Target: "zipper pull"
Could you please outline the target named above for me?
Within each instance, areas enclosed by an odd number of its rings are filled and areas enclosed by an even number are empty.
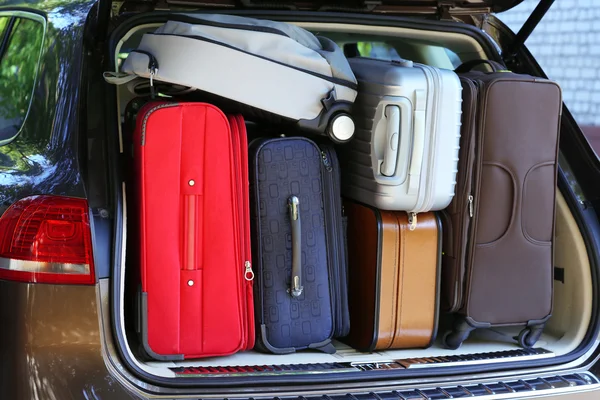
[[[412,231],[416,229],[417,223],[417,213],[413,212],[409,212],[408,215],[409,230]]]
[[[245,265],[245,271],[244,276],[247,281],[252,281],[254,278],[254,273],[251,267],[251,262],[249,261],[245,261],[244,267]]]
[[[468,198],[469,216],[472,218],[474,215],[474,208],[473,203],[474,199],[473,195],[469,195]]]
[[[332,171],[332,167],[330,162],[325,152],[323,151],[321,151],[322,159],[322,161],[327,171],[330,172]]]

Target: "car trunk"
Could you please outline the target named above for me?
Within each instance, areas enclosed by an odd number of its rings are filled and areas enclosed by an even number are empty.
[[[116,269],[113,304],[115,330],[121,353],[133,369],[150,379],[184,381],[188,384],[206,385],[208,377],[222,379],[223,384],[232,385],[254,383],[277,376],[287,376],[294,380],[354,380],[395,377],[430,377],[467,372],[524,367],[555,363],[581,350],[595,326],[594,273],[577,214],[573,214],[569,193],[558,193],[557,202],[554,297],[554,312],[534,350],[521,349],[514,338],[521,328],[503,328],[475,331],[458,350],[447,350],[441,344],[441,337],[449,326],[449,318],[441,314],[437,330],[437,339],[429,348],[362,353],[339,341],[334,343],[337,350],[335,354],[305,351],[284,355],[265,354],[255,351],[241,352],[230,356],[180,361],[147,361],[139,353],[140,343],[136,330],[137,317],[135,310],[138,276],[135,258],[136,246],[125,232],[135,232],[138,226],[126,215],[132,215],[137,205],[128,200],[128,191],[132,185],[131,178],[122,177],[123,219],[124,234],[121,243],[124,263]],[[252,15],[289,21],[333,40],[341,46],[367,44],[385,54],[397,54],[403,58],[442,68],[453,69],[462,62],[477,58],[498,59],[499,55],[489,38],[470,26],[439,20],[448,10],[435,1],[398,2],[380,2],[385,6],[413,14],[429,14],[433,18],[389,17],[368,17],[357,14],[344,14],[332,11],[313,13],[252,11]],[[135,48],[143,33],[154,29],[166,20],[178,16],[156,10],[127,19],[114,31],[111,49],[116,68],[131,49]],[[116,89],[116,109],[119,114],[119,133],[120,151],[126,155],[130,149],[130,139],[123,124],[125,108],[134,96],[123,86]],[[493,2],[473,1],[451,10],[459,15],[474,10],[486,12],[493,9]],[[250,135],[260,135],[261,127],[248,121]],[[494,6],[499,10],[512,6],[519,1],[503,1]],[[136,11],[133,3],[120,5],[130,11]],[[169,2],[171,9],[178,3]]]

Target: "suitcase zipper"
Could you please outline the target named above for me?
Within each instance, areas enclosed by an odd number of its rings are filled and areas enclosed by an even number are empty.
[[[415,212],[408,212],[408,217],[409,229],[410,231],[414,231],[416,229],[417,223],[417,213]]]
[[[330,172],[332,171],[332,167],[330,162],[325,151],[321,151],[322,159],[323,164],[328,172]]]
[[[335,193],[337,193],[337,181],[333,175],[334,167],[328,155],[330,149],[322,150],[321,155],[322,163],[326,172],[323,176],[324,193],[325,197],[324,212],[326,220],[326,238],[329,248],[333,251],[327,251],[330,271],[332,278],[330,284],[333,291],[332,295],[334,296],[332,304],[335,317],[334,324],[334,333],[342,328],[343,316],[342,306],[348,300],[344,298],[345,293],[342,289],[342,278],[346,275],[343,274],[339,264],[342,258],[339,253],[341,247],[338,240],[338,234],[344,228],[341,226],[341,214],[342,210],[341,199],[335,197]],[[339,211],[340,218],[335,218]]]
[[[473,195],[469,194],[468,199],[468,200],[469,217],[472,218],[473,218],[474,213],[473,204],[474,199]]]
[[[245,269],[244,273],[244,277],[246,281],[250,282],[254,280],[254,273],[252,269],[252,266],[250,261],[245,261],[244,265]]]
[[[478,122],[474,136],[474,144],[475,150],[474,159],[472,163],[473,167],[472,176],[468,200],[469,204],[469,214],[472,220],[475,213],[475,196],[478,192],[480,183],[478,180],[482,159],[482,141],[478,139],[478,133],[483,132],[484,122],[480,117],[481,113],[483,109],[482,104],[486,96],[486,87],[476,80],[471,80],[476,90],[477,98],[476,102],[477,108],[475,111],[475,117]],[[471,268],[473,263],[475,243],[475,230],[473,225],[477,221],[471,220],[467,229],[467,247],[464,271],[467,277],[463,290],[463,303],[461,308],[467,307],[469,300],[472,276],[472,272]]]
[[[456,199],[458,207],[457,211],[459,216],[458,222],[460,231],[455,243],[460,244],[466,238],[465,248],[453,249],[457,259],[457,269],[454,281],[454,303],[450,311],[455,312],[462,308],[465,294],[464,293],[468,279],[466,266],[468,265],[469,253],[470,229],[474,215],[474,197],[472,193],[473,177],[465,176],[465,183],[460,192],[456,191]],[[475,149],[469,150],[477,144],[472,143],[476,140],[474,133],[468,133],[473,131],[471,119],[469,119],[466,125],[465,131],[472,136],[466,141],[467,153],[464,165],[459,165],[459,170],[462,169],[473,174],[473,166],[475,154]],[[471,79],[465,80],[468,86],[474,90],[475,95],[471,100],[470,107],[475,115],[477,112],[477,88]],[[465,212],[470,216],[465,218]]]
[[[421,211],[429,211],[433,205],[434,196],[433,195],[433,189],[435,186],[434,178],[435,174],[431,173],[435,170],[431,161],[435,160],[438,139],[437,136],[437,126],[430,126],[429,132],[435,132],[430,139],[429,148],[424,151],[424,156],[426,150],[429,154],[429,160],[427,170],[425,173],[427,177],[429,177],[425,191],[424,200],[422,204]],[[440,100],[441,98],[442,78],[437,68],[427,67],[428,71],[431,73],[430,78],[435,83],[431,86],[434,88],[438,88],[440,90],[432,90],[431,93],[432,100],[426,104],[432,108],[432,113],[436,112],[441,109]],[[436,123],[436,118],[431,118],[431,124]],[[415,228],[416,226],[416,214],[415,216]]]

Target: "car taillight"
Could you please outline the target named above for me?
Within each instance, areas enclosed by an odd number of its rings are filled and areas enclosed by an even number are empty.
[[[95,284],[88,206],[87,201],[83,199],[55,196],[41,195],[28,197],[18,201],[8,208],[0,218],[0,279],[30,282],[64,284]]]

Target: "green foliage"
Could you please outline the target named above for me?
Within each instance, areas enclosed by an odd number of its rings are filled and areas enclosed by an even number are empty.
[[[357,45],[358,50],[360,55],[369,57],[372,50],[372,43],[368,42],[358,42]]]
[[[13,126],[18,131],[27,113],[31,100],[43,38],[43,25],[33,20],[27,19],[18,19],[13,27],[6,51],[0,63],[0,130],[6,139],[6,130]]]

